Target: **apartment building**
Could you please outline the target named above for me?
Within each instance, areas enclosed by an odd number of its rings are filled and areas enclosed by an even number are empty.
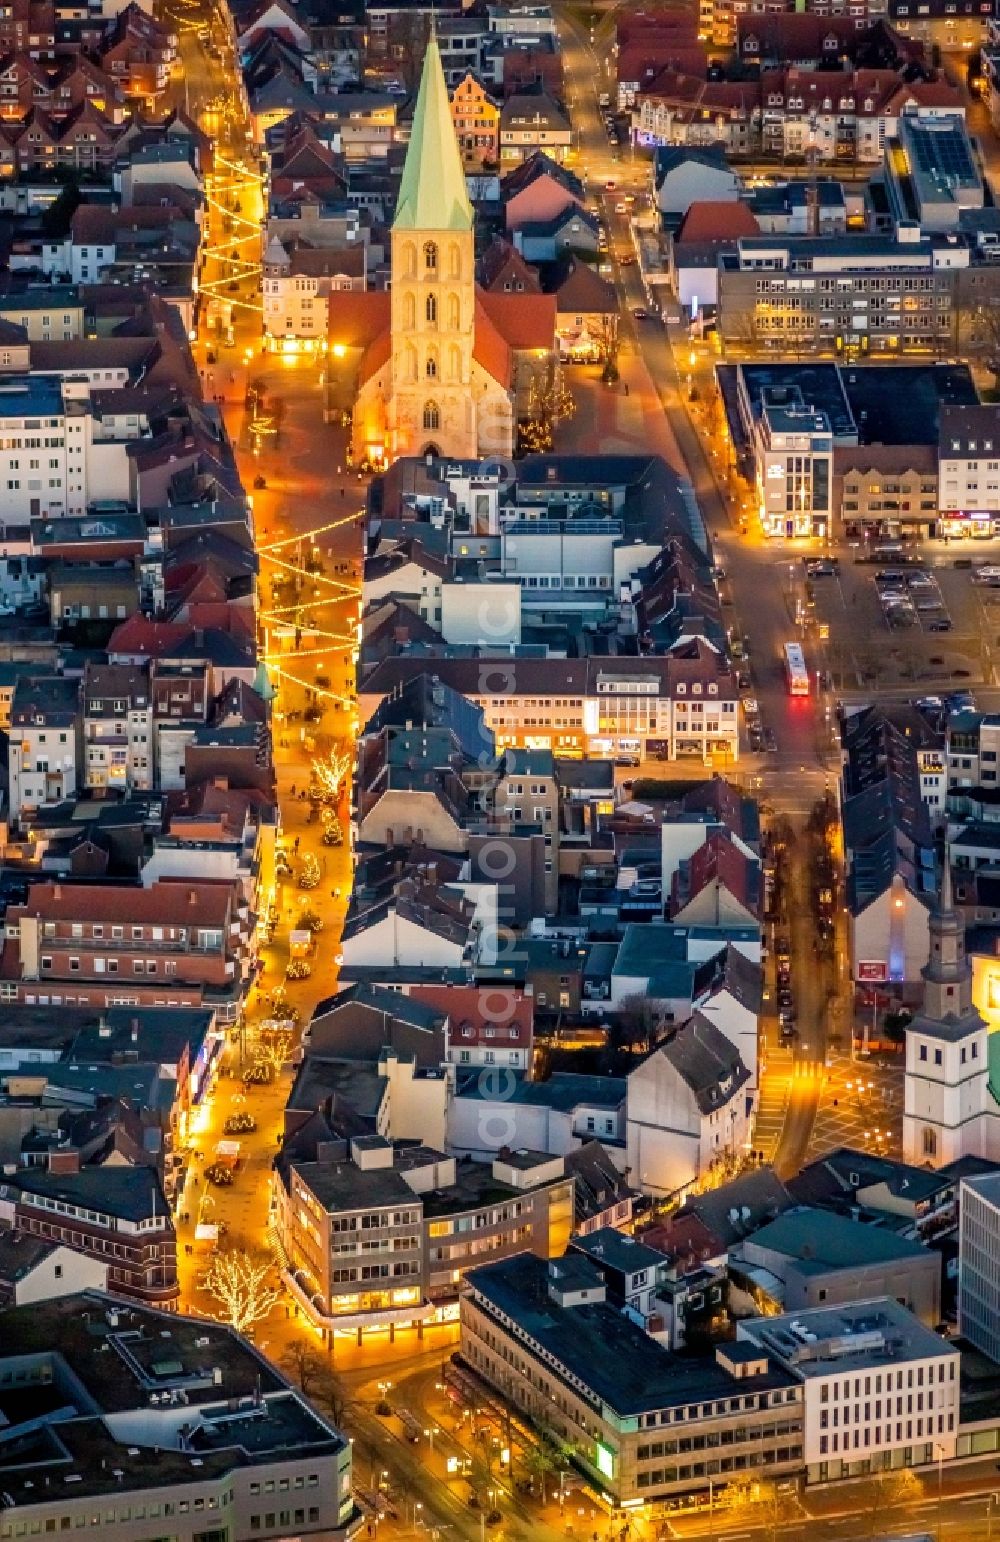
[[[488,661],[442,657],[433,659],[433,674],[483,707],[485,726],[493,732],[497,748],[549,749],[566,758],[616,758],[629,764],[651,752],[667,758],[723,756],[728,764],[739,759],[738,696],[733,677],[709,645],[699,641],[667,657],[599,658],[559,661],[525,659]],[[429,667],[427,659],[401,657],[380,663],[359,686],[359,712],[364,723],[386,695]]]
[[[946,749],[948,807],[958,813],[973,813],[981,791],[985,791],[990,802],[1000,782],[1000,716],[966,710],[950,715],[947,728]]]
[[[834,483],[833,508],[839,509],[845,535],[852,538],[874,533],[891,537],[917,535],[925,537],[938,525],[938,457],[932,445],[890,445],[874,444],[855,447],[837,446],[834,453]]]
[[[504,102],[500,112],[499,137],[500,160],[502,165],[509,167],[527,160],[540,149],[557,164],[565,160],[573,145],[573,129],[568,117],[560,105],[543,90],[536,88],[510,95]]]
[[[938,445],[940,533],[952,538],[967,536],[987,538],[1000,530],[1000,407],[993,404],[973,407],[946,406],[942,409]]]
[[[499,159],[500,141],[500,108],[473,74],[466,74],[453,89],[451,101],[453,123],[466,170],[478,170],[486,166],[495,166]],[[442,39],[442,60],[447,68],[447,56],[444,52]]]
[[[117,1293],[149,1302],[169,1304],[178,1298],[175,1227],[156,1171],[151,1167],[109,1165],[79,1168],[77,1152],[51,1154],[49,1167],[18,1168],[0,1181],[0,1217],[10,1228],[45,1241],[56,1242],[106,1265],[108,1286]],[[6,1343],[0,1330],[0,1344]]]
[[[130,502],[129,446],[149,430],[133,401],[119,410],[97,406],[87,380],[37,376],[5,377],[0,381],[0,520],[9,525],[24,524],[41,515],[85,514],[90,505],[99,501]]]
[[[270,351],[299,352],[326,351],[328,300],[331,292],[364,290],[368,287],[368,247],[363,241],[344,249],[299,247],[290,243],[288,248],[273,234],[264,255],[263,306],[265,343]]]
[[[446,1014],[445,1059],[458,1066],[499,1066],[530,1073],[533,1067],[533,996],[529,993],[504,986],[478,985],[411,985],[408,998]]]
[[[33,811],[46,804],[56,803],[75,794],[82,780],[81,710],[79,681],[58,676],[40,677],[22,677],[15,683],[11,702],[8,753],[9,805],[11,822],[20,823]]]
[[[292,1289],[315,1324],[330,1331],[356,1328],[360,1340],[365,1330],[443,1319],[468,1268],[526,1250],[545,1258],[565,1248],[574,1219],[573,1184],[561,1156],[516,1152],[490,1163],[465,1163],[423,1146],[398,1146],[375,1134],[320,1149],[319,1160],[299,1161],[292,1152],[277,1164],[277,1223]]]
[[[892,1299],[885,1297],[739,1322],[736,1342],[752,1344],[794,1376],[801,1385],[805,1468],[807,1484],[920,1466],[955,1457],[958,1433],[960,1352]]]
[[[577,1463],[616,1507],[662,1501],[696,1492],[719,1494],[727,1484],[763,1472],[772,1479],[801,1470],[803,1451],[803,1392],[796,1376],[768,1352],[737,1344],[720,1345],[714,1359],[680,1357],[664,1348],[610,1304],[605,1277],[593,1261],[572,1253],[548,1263],[525,1254],[471,1271],[460,1299],[460,1345],[463,1358],[523,1416],[572,1445]]]
[[[92,887],[47,883],[30,885],[26,904],[8,907],[0,966],[0,1000],[35,1005],[111,1006],[116,1005],[213,1006],[222,1022],[235,1020],[250,971],[254,918],[233,884],[163,880],[141,889],[113,883]]]
[[[86,787],[119,790],[151,790],[155,784],[152,731],[153,713],[148,670],[126,665],[104,665],[87,662],[83,685],[83,769]]]
[[[329,1420],[319,1415],[246,1338],[206,1317],[192,1318],[92,1291],[10,1309],[0,1316],[0,1382],[14,1458],[5,1465],[0,1540],[10,1542],[28,1535],[75,1531],[97,1523],[113,1542],[144,1542],[156,1528],[180,1542],[248,1542],[294,1535],[346,1542],[362,1524],[352,1493],[351,1445]]]
[[[911,362],[873,366],[813,362],[808,365],[753,363],[717,366],[716,374],[736,464],[746,480],[755,484],[759,516],[766,534],[808,533],[813,521],[835,531],[842,524],[854,536],[917,534],[925,537],[937,533],[940,477],[937,473],[941,420],[950,410],[980,412],[975,384],[968,366]]]

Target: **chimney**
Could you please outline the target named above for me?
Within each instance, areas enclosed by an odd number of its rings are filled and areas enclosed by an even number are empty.
[[[214,789],[224,792],[229,791],[229,778],[226,776],[219,776],[214,778],[212,784]]]
[[[60,901],[62,896],[61,885],[57,883],[53,885],[53,897],[56,901]]]
[[[189,891],[189,896],[188,900],[189,906],[196,906],[198,898],[196,890],[193,889]]]
[[[80,1152],[75,1148],[56,1151],[51,1151],[48,1156],[48,1170],[51,1174],[60,1175],[67,1175],[79,1173],[80,1169]]]

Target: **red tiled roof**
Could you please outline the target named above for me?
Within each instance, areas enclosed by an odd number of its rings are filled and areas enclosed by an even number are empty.
[[[150,657],[161,657],[190,635],[190,625],[160,622],[153,621],[136,613],[113,631],[106,650],[109,655],[119,653],[144,655]]]
[[[617,63],[617,75],[619,82],[627,84],[633,82],[644,84],[667,66],[695,75],[704,75],[708,60],[705,46],[679,35],[666,38],[656,37],[650,40],[644,37],[621,51]]]
[[[643,1243],[667,1254],[680,1263],[687,1258],[698,1260],[713,1256],[723,1249],[723,1245],[698,1216],[681,1211],[665,1223],[653,1227],[641,1233],[640,1239]]]
[[[744,236],[756,235],[760,233],[759,223],[747,205],[741,201],[704,200],[692,203],[682,221],[675,238],[676,242],[734,240]]]
[[[329,339],[332,346],[340,344],[346,348],[368,349],[384,333],[388,335],[391,323],[391,300],[388,291],[336,291],[330,294],[328,313]]]
[[[447,1015],[450,1019],[449,1036],[452,1041],[477,1042],[486,1041],[485,1028],[496,1027],[498,1039],[504,1047],[530,1047],[532,1040],[533,1018],[533,1001],[530,996],[504,988],[494,990],[487,986],[457,986],[414,985],[410,991],[411,997]],[[462,1028],[470,1025],[474,1031],[473,1036],[463,1036]]]
[[[475,328],[474,359],[491,377],[506,389],[510,386],[512,371],[510,348],[503,336],[493,323],[483,301],[497,297],[484,295],[477,291],[475,315]]]
[[[538,349],[552,350],[554,342],[556,319],[556,301],[554,296],[540,294],[488,292],[477,289],[477,335],[479,328],[479,314],[482,310],[507,345],[515,350]]]
[[[726,833],[715,831],[708,835],[705,841],[691,856],[688,867],[688,884],[684,903],[690,902],[708,886],[716,881],[727,889],[737,902],[752,912],[756,909],[754,878],[756,867],[733,842]]]
[[[23,913],[43,919],[73,921],[85,917],[88,922],[132,922],[136,924],[223,925],[228,920],[234,889],[227,883],[179,881],[158,881],[147,888],[107,884],[96,887],[81,887],[56,883],[30,885]]]
[[[388,363],[392,354],[392,340],[390,331],[386,330],[371,342],[367,348],[360,363],[358,373],[360,383],[366,382]]]

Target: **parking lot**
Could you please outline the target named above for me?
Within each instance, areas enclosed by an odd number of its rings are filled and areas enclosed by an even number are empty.
[[[994,580],[978,577],[986,561],[965,567],[970,558],[952,558],[939,548],[929,547],[913,553],[914,560],[872,563],[845,556],[841,561],[799,565],[796,586],[806,624],[805,647],[813,665],[828,672],[831,688],[839,693],[876,686],[890,688],[924,682],[944,688],[949,683],[993,681],[991,652],[1000,645],[1000,564]]]
[[[877,569],[873,579],[886,626],[890,631],[916,628],[934,634],[950,632],[954,626],[947,608],[936,575],[921,566],[909,565],[904,567],[883,568]]]

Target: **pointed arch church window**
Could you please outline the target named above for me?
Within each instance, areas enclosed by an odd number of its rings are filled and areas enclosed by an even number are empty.
[[[440,427],[440,412],[438,406],[435,402],[431,401],[425,404],[423,412],[423,426],[425,430],[438,430]]]
[[[405,294],[403,304],[403,324],[405,329],[412,329],[415,324],[415,302],[412,294]]]
[[[412,278],[416,276],[416,246],[411,242],[406,242],[402,250],[402,272],[404,277]]]
[[[427,242],[423,247],[424,265],[426,272],[436,272],[438,265],[438,250],[437,245],[433,242]]]
[[[431,352],[426,359],[425,370],[426,378],[431,379],[437,378],[438,372],[437,356]]]
[[[425,312],[426,320],[430,323],[436,323],[437,319],[437,300],[435,295],[431,294],[426,297],[425,308]]]
[[[459,279],[462,275],[462,265],[461,250],[457,243],[452,243],[450,247],[449,276],[453,279]]]
[[[459,297],[453,294],[448,297],[448,326],[450,330],[455,331],[460,330],[461,320],[461,311]]]
[[[418,372],[416,351],[412,346],[408,346],[405,351],[405,379],[412,381],[416,381]]]
[[[454,344],[449,350],[449,375],[452,381],[460,381],[462,373],[462,357],[460,348]]]

